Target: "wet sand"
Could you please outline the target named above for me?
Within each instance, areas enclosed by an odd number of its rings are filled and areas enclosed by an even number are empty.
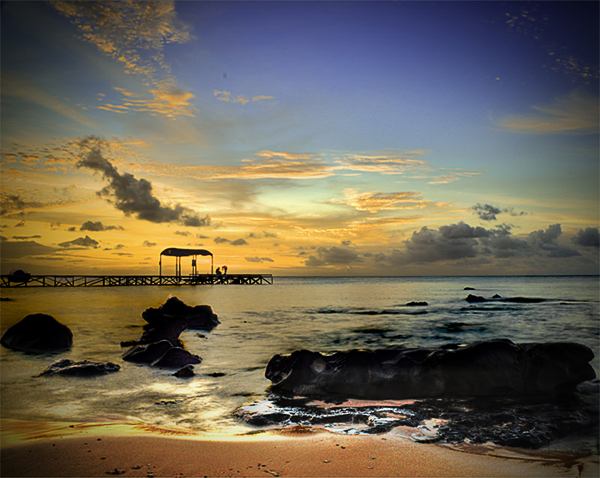
[[[244,436],[200,435],[181,430],[164,429],[133,423],[48,423],[2,420],[1,477],[32,476],[46,477],[123,476],[160,477],[206,476],[293,477],[406,476],[513,477],[598,476],[598,457],[552,452],[528,452],[498,447],[466,445],[455,447],[432,444],[415,443],[400,433],[366,436],[336,434],[320,429],[298,427],[276,432],[265,432]]]

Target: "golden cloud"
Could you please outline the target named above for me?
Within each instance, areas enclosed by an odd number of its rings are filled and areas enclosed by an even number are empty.
[[[345,200],[332,200],[332,202],[339,202],[344,203],[354,208],[359,211],[367,211],[371,213],[376,213],[380,211],[387,210],[414,209],[421,209],[433,203],[421,199],[419,193],[409,192],[387,193],[387,194],[374,191],[360,193],[357,189],[352,188],[344,190]]]

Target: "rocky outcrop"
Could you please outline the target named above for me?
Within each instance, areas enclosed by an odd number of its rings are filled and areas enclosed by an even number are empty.
[[[268,364],[265,375],[273,383],[272,390],[308,397],[335,397],[369,399],[395,399],[418,398],[503,396],[553,396],[574,390],[581,381],[594,379],[596,375],[590,363],[595,354],[587,347],[576,343],[536,343],[515,345],[511,340],[500,339],[474,343],[465,347],[411,348],[398,347],[378,350],[353,350],[336,353],[328,356],[306,350],[295,351],[290,355],[275,355]]]
[[[98,363],[85,360],[80,362],[74,362],[73,360],[65,359],[54,363],[41,373],[40,376],[53,375],[58,375],[84,377],[103,375],[115,372],[120,370],[120,366],[111,362],[105,363]]]
[[[205,305],[189,306],[176,297],[171,297],[163,304],[157,308],[148,308],[141,315],[150,325],[155,326],[173,321],[181,321],[185,324],[185,328],[203,330],[211,330],[219,324],[218,316],[213,312],[211,306]]]
[[[188,365],[201,363],[202,359],[185,350],[183,343],[179,338],[180,334],[187,329],[210,330],[220,323],[217,316],[208,305],[201,305],[193,307],[187,305],[176,297],[171,297],[162,305],[158,308],[148,308],[141,314],[148,324],[144,326],[144,332],[139,339],[121,342],[121,347],[134,346],[121,356],[126,361],[164,368],[181,369]]]
[[[56,320],[55,318],[46,314],[39,313],[28,315],[19,322],[6,330],[0,341],[5,347],[26,352],[35,353],[53,353],[65,351],[72,347],[73,339],[73,335],[70,329]]]

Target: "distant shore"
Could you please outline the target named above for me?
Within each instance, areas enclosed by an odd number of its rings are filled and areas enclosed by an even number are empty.
[[[127,422],[93,423],[55,423],[13,420],[2,420],[1,472],[3,477],[32,476],[54,477],[111,476],[135,476],[148,477],[171,476],[250,476],[254,477],[285,476],[307,477],[334,476],[425,476],[490,477],[509,476],[513,477],[598,476],[598,456],[555,452],[530,452],[492,446],[461,445],[460,447],[415,443],[401,434],[359,435],[336,434],[321,429],[302,427],[245,435],[206,435]]]

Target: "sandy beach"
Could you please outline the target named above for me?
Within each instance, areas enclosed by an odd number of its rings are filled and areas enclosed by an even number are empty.
[[[132,423],[48,423],[2,420],[1,473],[3,477],[32,476],[44,477],[97,476],[181,477],[186,476],[242,476],[257,477],[280,476],[314,477],[329,476],[411,476],[510,477],[598,476],[598,457],[552,452],[529,452],[489,446],[464,445],[460,447],[415,443],[400,433],[368,436],[351,436],[332,433],[321,429],[298,427],[281,431],[239,436],[215,436],[194,434],[186,431],[153,427]]]

